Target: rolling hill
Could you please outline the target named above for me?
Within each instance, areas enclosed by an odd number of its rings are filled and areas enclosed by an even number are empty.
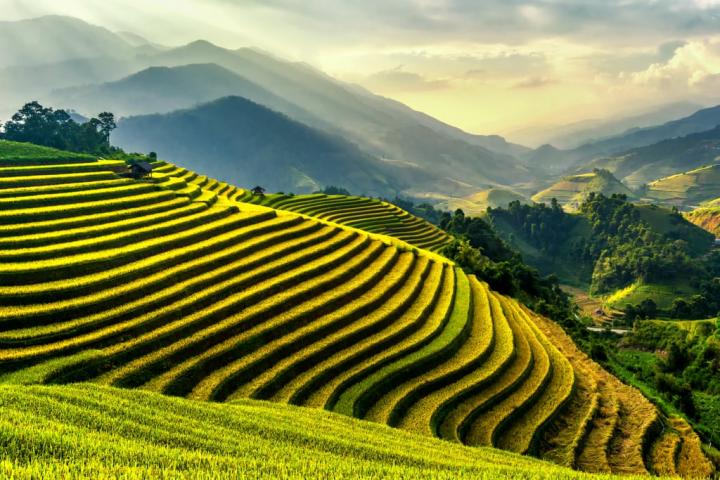
[[[22,65],[0,69],[0,84],[7,93],[0,101],[0,114],[7,117],[29,99],[35,99],[57,108],[73,109],[87,116],[95,115],[112,105],[115,111],[129,116],[150,113],[167,113],[170,105],[175,110],[230,95],[241,95],[309,126],[346,139],[361,146],[365,153],[382,159],[401,174],[421,192],[436,191],[458,197],[495,185],[530,180],[530,172],[514,157],[528,150],[496,135],[480,135],[470,134],[397,102],[374,94],[358,86],[339,81],[304,63],[286,61],[252,48],[226,49],[201,40],[180,47],[168,48],[143,43],[143,39],[127,32],[116,34],[68,17],[45,17],[27,22],[47,26],[48,31],[58,31],[63,45],[81,44],[85,50],[67,49],[63,54],[24,58]],[[57,49],[57,42],[52,35],[38,35],[33,43],[35,49]],[[21,50],[24,36],[8,37],[3,45],[7,51]],[[31,28],[24,22],[7,22],[8,29]],[[204,73],[200,67],[173,68],[204,64]],[[171,67],[170,71],[152,67]],[[219,74],[219,66],[227,70]],[[229,78],[228,71],[236,76]]]
[[[226,479],[249,478],[378,478],[382,477],[456,479],[496,478],[521,475],[551,479],[581,479],[589,476],[550,463],[489,448],[470,448],[313,409],[243,399],[229,404],[198,403],[137,390],[121,390],[87,385],[40,387],[0,386],[0,400],[3,406],[4,439],[10,447],[4,448],[0,474],[9,478],[54,477],[66,479],[97,478],[203,478]],[[119,431],[115,426],[120,418],[126,426]],[[107,412],[113,412],[117,421],[108,421]]]
[[[274,459],[293,445],[335,452],[338,436],[351,429],[340,450],[351,459],[361,443],[365,452],[378,442],[391,442],[390,431],[328,416],[254,404],[244,398],[311,406],[473,446],[493,446],[593,472],[708,475],[712,470],[696,435],[681,418],[666,418],[636,390],[621,383],[583,354],[559,327],[423,248],[424,240],[408,236],[405,241],[346,227],[326,216],[326,208],[347,219],[337,200],[317,202],[303,215],[241,201],[247,194],[233,186],[160,161],[150,180],[136,181],[116,175],[125,169],[122,161],[69,159],[40,165],[13,143],[0,168],[0,368],[3,383],[94,383],[232,404],[189,403],[151,394],[86,386],[1,388],[0,399],[14,414],[32,402],[33,417],[21,410],[6,435],[24,435],[23,441],[10,441],[11,469],[65,468],[56,459],[66,459],[75,469],[79,458],[95,460],[84,468],[125,468],[130,457],[137,476],[168,465],[179,469],[197,466],[252,469],[266,462],[237,466],[237,457],[250,441],[253,458]],[[409,476],[422,470],[404,470],[420,438],[398,435],[402,458],[377,445],[368,456],[384,459]],[[439,461],[462,468],[465,449],[448,444]],[[81,432],[82,443],[55,445],[56,432]],[[336,456],[291,467],[326,469]],[[102,412],[108,407],[126,419],[121,428]],[[212,454],[186,450],[197,444],[197,431]],[[369,204],[350,197],[344,207],[364,210]],[[268,203],[293,205],[295,199],[274,197]],[[16,426],[30,420],[35,427],[30,434]],[[337,467],[352,473],[357,466],[349,461]],[[483,449],[471,453],[482,469]],[[384,467],[376,463],[366,465],[371,475]],[[137,464],[138,447],[148,464]],[[390,211],[403,221],[408,217],[400,210]],[[222,427],[242,423],[229,434]],[[668,419],[678,428],[662,430]],[[444,475],[440,465],[431,464],[437,475]]]
[[[691,222],[708,231],[716,236],[716,238],[720,238],[720,198],[709,202],[685,214],[685,217]]]
[[[590,192],[601,193],[607,196],[614,194],[623,194],[633,199],[634,194],[608,171],[597,169],[590,173],[584,173],[565,177],[548,188],[535,194],[531,199],[537,203],[549,203],[554,197],[562,207],[569,211],[577,210]]]
[[[618,178],[632,187],[638,187],[664,177],[684,172],[717,162],[720,152],[720,125],[713,129],[677,138],[667,139],[651,145],[630,150],[615,156],[596,159],[584,168],[601,168],[609,170]]]
[[[691,115],[659,125],[642,128],[634,128],[622,134],[582,145],[573,149],[561,150],[545,145],[522,155],[524,163],[537,174],[547,173],[558,174],[565,172],[579,173],[594,168],[602,168],[610,170],[620,179],[633,186],[638,186],[661,177],[688,170],[712,162],[707,159],[708,152],[701,148],[693,149],[695,144],[715,140],[717,136],[717,127],[720,123],[720,105],[697,111]]]
[[[327,185],[341,185],[354,191],[375,196],[394,196],[404,186],[384,163],[359,150],[356,146],[339,137],[316,130],[260,105],[240,97],[228,97],[190,109],[163,115],[151,115],[127,118],[119,122],[117,130],[113,134],[114,142],[127,150],[145,152],[156,149],[164,156],[171,156],[189,167],[225,181],[251,188],[257,183],[270,190],[303,193],[313,192]]]
[[[714,164],[683,173],[673,175],[650,182],[643,195],[658,203],[675,205],[680,208],[689,209],[716,198],[720,197],[720,164]]]

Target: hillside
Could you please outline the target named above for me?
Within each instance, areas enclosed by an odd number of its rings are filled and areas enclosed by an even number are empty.
[[[431,224],[406,212],[387,202],[360,197],[321,194],[288,196],[283,194],[269,195],[259,197],[246,190],[233,197],[236,201],[260,204],[276,209],[291,211],[366,231],[396,238],[418,247],[431,251],[440,251],[450,240],[449,235]]]
[[[3,406],[4,438],[9,447],[4,449],[0,475],[7,478],[60,477],[67,480],[85,478],[151,478],[161,475],[165,478],[327,478],[340,476],[344,478],[494,478],[520,475],[551,479],[580,479],[588,476],[549,463],[488,448],[470,448],[320,411],[265,402],[242,400],[229,404],[196,403],[136,390],[130,391],[86,385],[63,387],[30,387],[0,386],[0,401]],[[116,430],[114,421],[101,420],[109,411],[126,422],[124,429]],[[152,432],[143,425],[154,425]],[[27,413],[30,406],[35,414]]]
[[[614,194],[621,194],[626,195],[630,198],[634,197],[634,193],[614,177],[610,172],[601,170],[596,170],[590,173],[584,173],[565,177],[548,188],[537,193],[531,198],[535,203],[550,203],[554,197],[562,207],[569,211],[575,211],[590,193],[600,193],[607,196]]]
[[[685,216],[689,221],[713,234],[718,238],[720,238],[720,207],[719,202],[709,202],[705,206],[701,206],[685,214]]]
[[[688,116],[701,109],[701,105],[689,102],[674,102],[653,108],[649,110],[628,115],[599,119],[588,119],[562,125],[527,127],[508,133],[508,136],[521,143],[529,145],[536,145],[549,144],[561,149],[573,149],[584,145],[627,133],[642,128],[654,126]]]
[[[658,203],[674,205],[683,209],[688,209],[696,207],[705,202],[720,197],[720,164],[714,164],[660,179],[649,183],[644,192],[644,196]]]
[[[314,129],[248,100],[238,97],[227,97],[204,105],[163,115],[151,115],[127,118],[121,121],[113,135],[113,142],[127,150],[145,152],[157,150],[161,155],[175,158],[190,168],[231,183],[249,188],[259,184],[271,191],[312,192],[328,185],[342,185],[346,188],[369,195],[394,196],[403,186],[380,161],[361,151],[354,145],[341,138]]]
[[[616,156],[597,159],[583,168],[601,168],[608,169],[618,178],[635,188],[660,178],[684,172],[715,163],[720,155],[720,126],[713,129],[677,138],[667,139],[651,145],[630,150]]]
[[[605,296],[613,306],[625,308],[629,304],[636,305],[646,299],[652,299],[659,309],[668,310],[676,297],[686,299],[700,293],[697,285],[712,279],[713,267],[712,263],[705,264],[704,258],[713,247],[713,237],[668,208],[651,205],[634,205],[618,197],[612,198],[591,194],[577,213],[567,213],[557,205],[536,204],[528,205],[514,204],[507,208],[492,209],[488,214],[489,219],[499,234],[522,254],[525,261],[545,274],[556,274],[563,283],[590,289],[599,296]]]
[[[119,116],[125,116],[164,113],[188,108],[229,96],[239,96],[279,112],[283,112],[301,122],[321,125],[324,123],[290,102],[279,97],[262,87],[224,68],[214,64],[194,64],[175,67],[151,67],[119,80],[92,86],[73,87],[57,90],[51,95],[50,101],[55,104],[61,103],[81,112],[91,112],[110,111]]]
[[[701,147],[693,150],[694,142],[717,138],[717,132],[711,133],[720,123],[720,105],[699,110],[691,115],[659,125],[631,129],[619,135],[588,143],[572,149],[548,151],[547,145],[522,155],[528,166],[538,173],[546,172],[556,174],[567,172],[579,173],[594,168],[608,169],[620,179],[635,187],[661,177],[692,169],[711,162],[707,157],[708,152]]]
[[[450,211],[454,211],[459,208],[463,210],[467,215],[476,216],[482,216],[488,208],[506,207],[510,202],[517,201],[525,204],[529,201],[525,196],[511,189],[502,187],[496,187],[482,190],[466,196],[458,198],[442,197],[434,197],[440,200],[436,205],[436,208]]]
[[[135,54],[135,47],[116,34],[104,28],[91,25],[73,17],[59,16],[45,16],[37,18],[18,21],[0,21],[0,42],[4,47],[0,53],[0,67],[23,66],[54,63],[75,59],[103,57],[120,58]],[[33,38],[31,43],[22,39]]]
[[[6,158],[13,165],[0,167],[0,261],[0,368],[5,382],[46,383],[92,382],[103,385],[142,389],[200,400],[231,401],[248,398],[312,406],[474,446],[493,446],[596,472],[708,474],[711,468],[693,431],[679,418],[680,433],[659,428],[665,417],[635,389],[623,385],[578,350],[559,327],[436,256],[402,242],[285,211],[237,201],[238,188],[161,162],[151,180],[135,181],[115,175],[124,168],[119,161],[75,162],[39,166],[25,158]],[[194,411],[209,409],[219,415],[228,407],[193,404]],[[677,436],[680,456],[662,446]],[[184,402],[148,396],[151,401],[172,402],[182,411]],[[94,418],[96,428],[106,425],[109,417]],[[104,442],[91,450],[107,452],[110,442]],[[79,403],[96,391],[91,389],[79,394]],[[87,413],[66,407],[85,420]],[[131,414],[145,415],[146,406]]]

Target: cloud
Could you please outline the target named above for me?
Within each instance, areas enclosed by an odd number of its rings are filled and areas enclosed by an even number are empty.
[[[680,91],[689,90],[693,93],[716,95],[718,87],[720,87],[720,38],[691,41],[676,49],[671,57],[666,61],[652,64],[647,69],[631,73],[627,77],[636,85],[652,87],[668,91]]]
[[[429,79],[420,74],[403,70],[403,65],[391,69],[378,72],[368,76],[363,83],[367,86],[378,91],[422,91],[443,89],[450,87],[449,82],[445,79]]]
[[[537,88],[545,86],[552,84],[557,83],[557,80],[553,78],[543,77],[528,77],[517,82],[513,84],[511,88],[518,89],[526,89]]]

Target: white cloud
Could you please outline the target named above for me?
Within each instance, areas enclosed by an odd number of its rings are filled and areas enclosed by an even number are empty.
[[[675,50],[674,55],[667,61],[650,65],[647,69],[630,74],[629,77],[634,84],[646,86],[672,91],[680,91],[689,89],[694,93],[711,95],[717,93],[717,89],[720,84],[720,37],[715,39],[695,40],[689,42]]]

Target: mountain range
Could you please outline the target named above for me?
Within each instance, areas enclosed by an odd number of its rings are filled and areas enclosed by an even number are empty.
[[[357,173],[363,180],[356,184],[363,192],[387,195],[398,193],[417,198],[467,199],[489,189],[508,187],[529,197],[567,175],[587,173],[596,168],[607,169],[634,188],[663,176],[696,168],[700,161],[684,157],[663,160],[663,169],[632,167],[648,159],[641,149],[680,136],[706,131],[720,124],[720,107],[711,107],[677,119],[697,107],[689,103],[666,104],[650,112],[607,121],[583,121],[549,137],[561,146],[583,144],[566,150],[547,144],[533,150],[495,135],[476,135],[456,128],[394,100],[374,94],[360,86],[339,81],[305,63],[287,61],[253,48],[229,49],[201,40],[177,47],[161,46],[131,32],[113,32],[72,18],[52,16],[18,22],[4,22],[0,39],[10,46],[0,57],[0,88],[9,93],[0,100],[0,113],[6,118],[24,102],[33,99],[86,116],[109,110],[125,118],[113,139],[121,148],[138,149],[176,130],[186,130],[180,123],[206,116],[209,110],[218,109],[217,99],[239,96],[280,116],[273,125],[285,125],[289,121],[303,124],[314,139],[333,139],[336,147],[348,153],[348,158],[364,158],[378,176]],[[279,139],[284,158],[270,156],[272,165],[291,165],[303,173],[274,176],[271,188],[304,191],[318,183],[314,164],[294,149],[284,149],[292,143]],[[212,166],[205,158],[203,165],[213,171],[237,171],[236,144],[216,148]],[[146,115],[169,114],[175,120],[153,130],[132,127],[147,122]],[[22,46],[21,34],[27,37],[29,31],[41,50]],[[205,132],[222,139],[230,123],[213,123],[218,132]],[[249,110],[244,109],[232,115],[223,107],[222,114],[238,123]],[[178,148],[165,140],[154,148],[163,152],[178,152]],[[279,132],[267,132],[267,139],[278,139]],[[189,152],[199,150],[182,139]],[[323,145],[317,155],[322,159],[327,152]],[[675,119],[656,126],[652,123],[670,118]],[[236,177],[236,181],[248,181],[248,175]],[[380,183],[364,181],[370,178],[381,178]]]

